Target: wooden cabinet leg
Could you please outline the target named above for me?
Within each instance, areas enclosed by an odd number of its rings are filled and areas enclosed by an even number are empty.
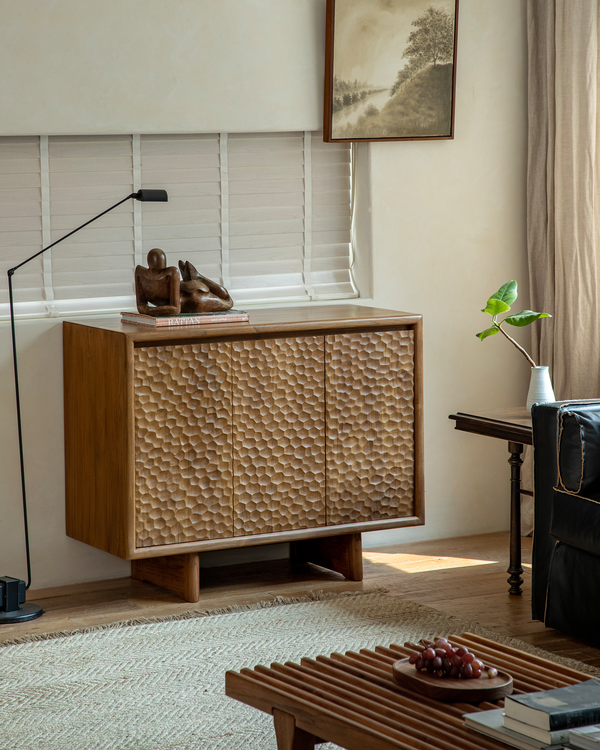
[[[359,581],[363,579],[362,549],[361,533],[350,534],[295,541],[290,544],[291,561],[301,563],[309,562],[340,573],[350,580]]]
[[[274,723],[278,750],[314,750],[317,739],[314,735],[308,733],[296,727],[294,716],[278,709],[273,709]]]
[[[198,602],[200,597],[200,570],[198,553],[189,553],[164,557],[149,558],[132,561],[131,577],[138,580],[149,582],[173,592],[188,602]]]

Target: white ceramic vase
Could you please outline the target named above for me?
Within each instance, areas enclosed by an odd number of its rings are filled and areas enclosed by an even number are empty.
[[[532,405],[536,403],[554,402],[555,398],[549,374],[549,370],[548,366],[537,366],[531,368],[531,377],[529,390],[526,403],[527,410],[531,412]]]

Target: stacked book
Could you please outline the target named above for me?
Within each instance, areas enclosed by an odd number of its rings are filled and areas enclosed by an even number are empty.
[[[600,724],[596,724],[590,726],[582,727],[570,731],[570,746],[577,748],[581,748],[584,750],[599,750],[600,746]]]
[[[558,750],[566,746],[580,748],[584,750],[600,750],[600,681],[591,679],[578,684],[545,691],[506,696],[504,709],[476,712],[464,715],[465,725],[512,746],[526,750]]]
[[[182,313],[178,315],[156,317],[144,314],[133,312],[121,312],[121,322],[125,323],[155,327],[169,327],[182,326],[205,325],[219,323],[240,323],[249,321],[249,313],[245,311],[233,309],[223,311],[200,313]]]

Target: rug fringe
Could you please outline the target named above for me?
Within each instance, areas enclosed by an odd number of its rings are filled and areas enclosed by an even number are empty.
[[[546,659],[600,678],[600,669],[580,661],[555,654],[516,638],[504,635],[488,627],[450,615],[426,605],[391,595],[385,587],[367,588],[358,591],[328,592],[317,590],[298,597],[283,597],[279,596],[247,605],[239,605],[203,610],[189,610],[180,614],[149,617],[142,617],[70,630],[29,635],[0,642],[0,648],[33,642],[64,638],[75,635],[155,623],[179,621],[234,614],[295,604],[316,603],[340,599],[379,595],[386,598],[388,607],[394,608],[400,605],[404,616],[428,617],[429,628],[440,629],[440,634],[447,635],[468,632],[486,637],[491,640]]]
[[[68,630],[58,631],[29,635],[1,641],[0,648],[32,642],[50,640],[118,628],[135,626],[165,622],[169,622],[240,613],[280,606],[305,603],[329,601],[335,599],[362,596],[370,594],[387,594],[389,590],[384,587],[367,587],[359,591],[325,592],[320,589],[299,597],[286,597],[276,596],[272,599],[264,600],[252,604],[242,605],[234,605],[206,610],[189,610],[179,614],[135,618]]]

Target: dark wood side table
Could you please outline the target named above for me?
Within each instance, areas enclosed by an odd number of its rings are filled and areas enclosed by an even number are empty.
[[[485,411],[475,414],[457,413],[448,416],[457,422],[454,429],[507,440],[510,456],[508,461],[511,468],[510,550],[508,571],[509,595],[521,595],[522,574],[521,557],[521,519],[520,498],[521,494],[532,496],[532,491],[521,489],[521,473],[523,445],[532,445],[532,434],[531,415],[525,407],[514,407],[491,411]]]

